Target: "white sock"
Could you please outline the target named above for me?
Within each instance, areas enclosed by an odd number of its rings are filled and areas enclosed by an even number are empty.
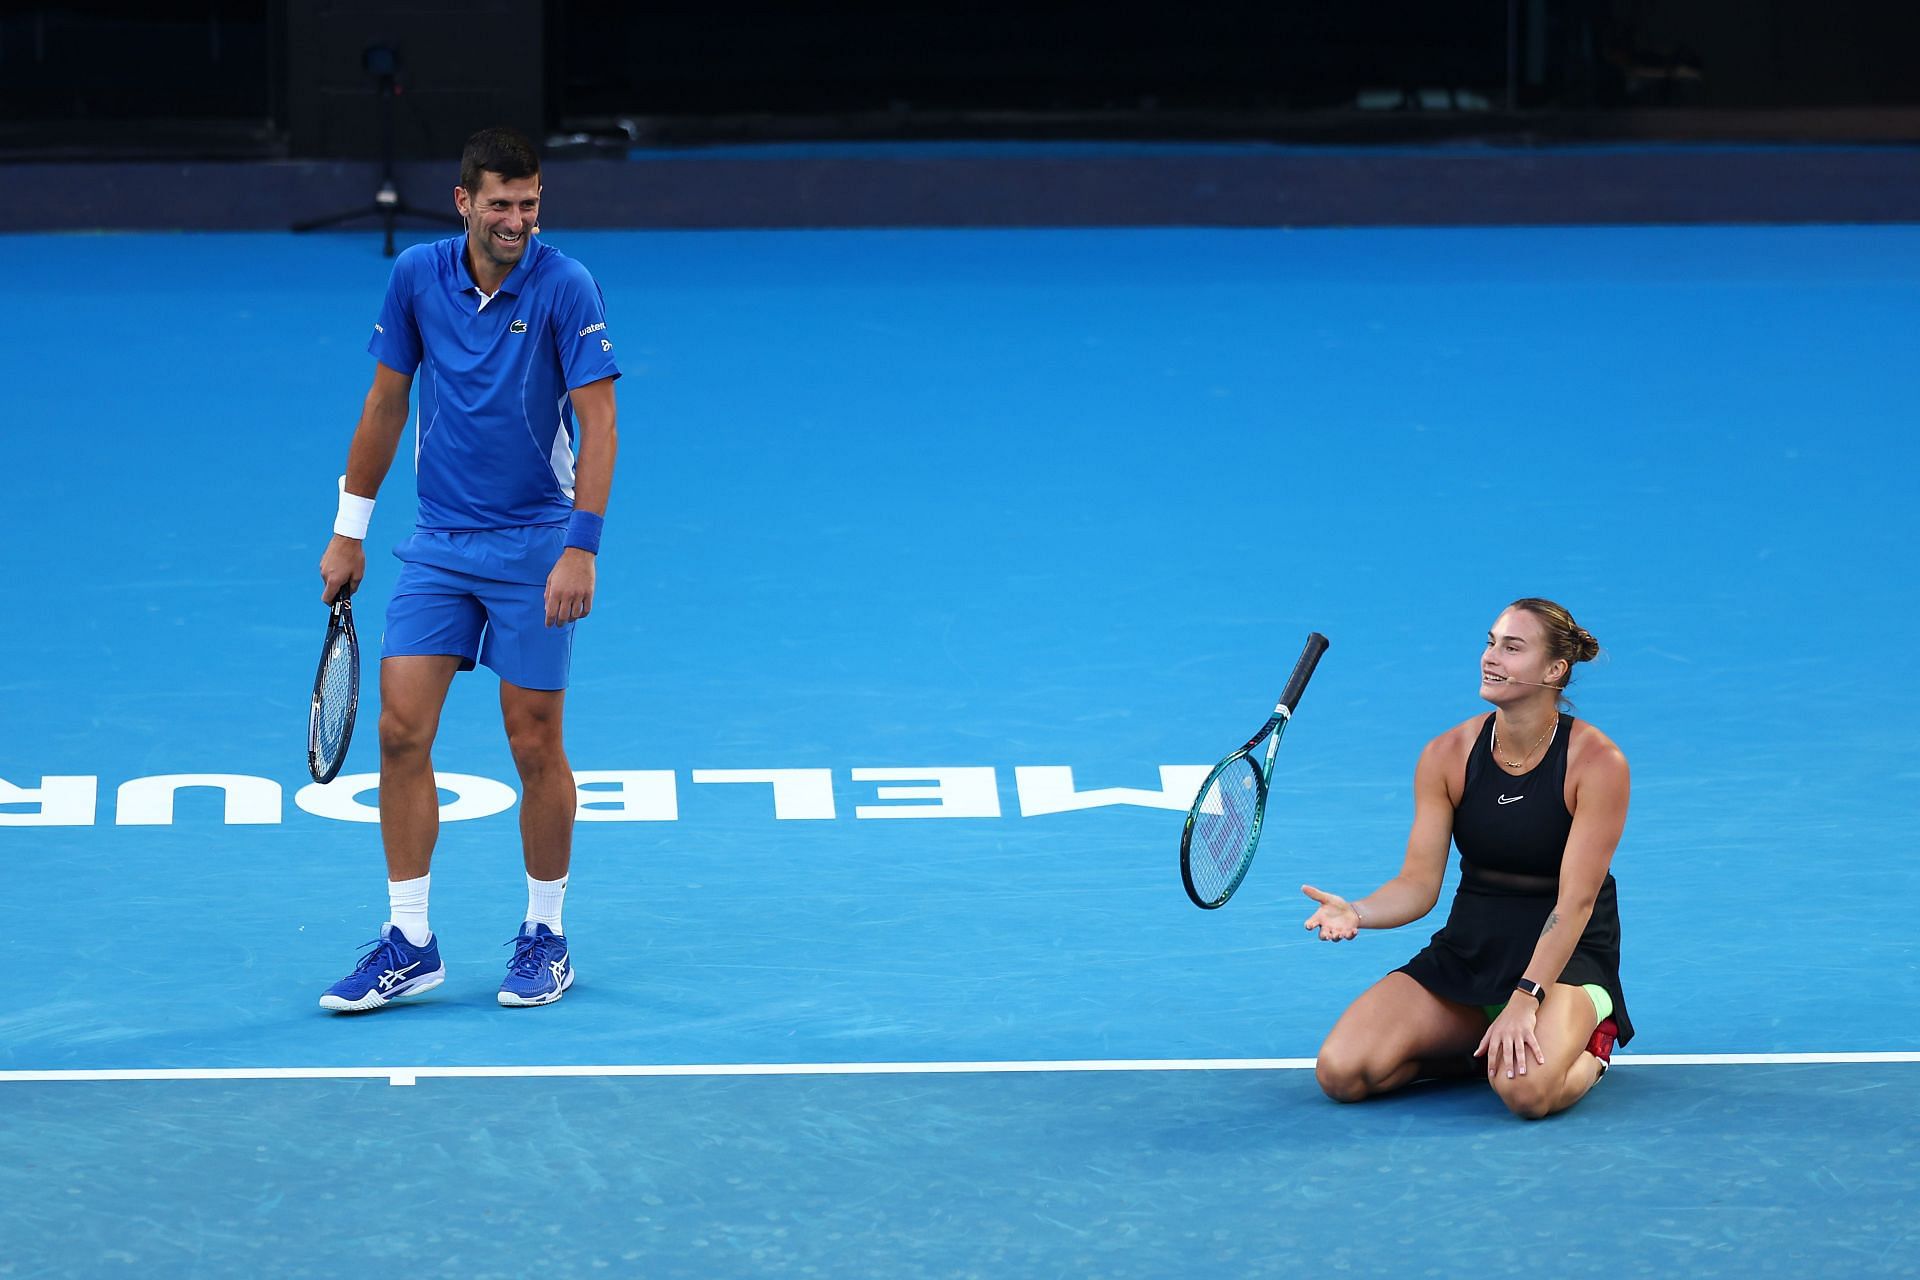
[[[388,881],[390,908],[390,923],[400,930],[412,946],[423,946],[432,938],[428,920],[430,874],[404,881]]]
[[[529,899],[525,920],[532,923],[544,924],[555,934],[564,935],[562,924],[563,903],[569,877],[564,876],[554,881],[540,881],[528,874],[527,879]]]

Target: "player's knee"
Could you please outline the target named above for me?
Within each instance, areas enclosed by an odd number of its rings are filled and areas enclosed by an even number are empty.
[[[517,767],[523,775],[566,767],[559,722],[555,720],[528,717],[514,720],[507,725],[508,744]]]
[[[388,707],[383,707],[379,720],[379,737],[383,760],[398,760],[426,756],[432,745],[432,730],[431,725]]]
[[[1496,1078],[1494,1087],[1504,1103],[1514,1115],[1524,1119],[1541,1119],[1551,1113],[1554,1094],[1554,1087],[1543,1072],[1531,1072],[1525,1076],[1516,1076],[1512,1079]]]
[[[1315,1078],[1321,1089],[1330,1099],[1341,1102],[1357,1102],[1368,1096],[1371,1088],[1362,1062],[1353,1058],[1331,1045],[1323,1045],[1315,1063]]]

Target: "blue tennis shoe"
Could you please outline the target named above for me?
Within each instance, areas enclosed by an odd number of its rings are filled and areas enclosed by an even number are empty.
[[[419,994],[441,984],[445,975],[435,936],[430,936],[425,946],[414,947],[399,929],[389,923],[382,926],[380,936],[369,944],[355,971],[329,988],[319,1000],[321,1008],[349,1013],[377,1009],[394,999]]]
[[[548,925],[527,921],[512,942],[514,953],[497,997],[499,1004],[512,1007],[541,1005],[557,1001],[573,982],[575,977],[565,936],[554,934]]]

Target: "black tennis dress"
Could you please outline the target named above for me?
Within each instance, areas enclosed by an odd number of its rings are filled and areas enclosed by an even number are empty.
[[[1460,853],[1462,876],[1447,921],[1422,951],[1400,969],[1436,995],[1464,1005],[1498,1005],[1509,1000],[1534,951],[1547,918],[1556,904],[1559,871],[1573,819],[1565,804],[1567,754],[1574,718],[1561,713],[1553,740],[1541,762],[1526,775],[1512,776],[1496,765],[1491,748],[1494,715],[1487,716],[1467,762],[1465,788],[1454,817],[1453,840]],[[1558,982],[1576,985],[1597,984],[1611,995],[1621,1045],[1634,1035],[1619,981],[1620,932],[1614,876],[1607,874],[1586,927]]]

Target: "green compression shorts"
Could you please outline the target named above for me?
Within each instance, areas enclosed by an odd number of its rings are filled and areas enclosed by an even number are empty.
[[[1582,989],[1588,994],[1594,1005],[1597,1015],[1597,1021],[1605,1021],[1613,1011],[1613,1003],[1611,997],[1604,987],[1597,984],[1583,984]],[[1495,1018],[1506,1008],[1506,1002],[1494,1005],[1482,1005],[1483,1010],[1490,1020]]]

